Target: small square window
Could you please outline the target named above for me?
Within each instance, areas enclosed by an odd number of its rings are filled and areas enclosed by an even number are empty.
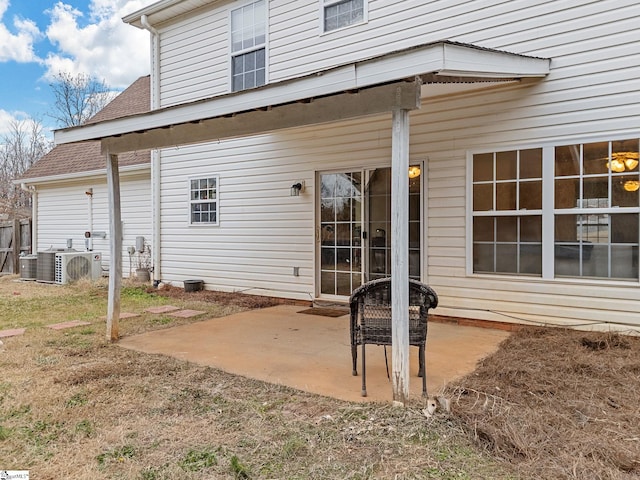
[[[206,177],[195,179],[191,179],[189,183],[190,188],[189,197],[189,223],[193,225],[205,224],[214,225],[218,225],[218,184],[219,180],[217,176]]]

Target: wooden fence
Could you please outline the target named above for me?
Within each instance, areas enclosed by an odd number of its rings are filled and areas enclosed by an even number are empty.
[[[32,224],[30,219],[19,220],[0,221],[0,274],[8,274],[19,273],[19,258],[21,253],[27,254],[31,253],[31,230]]]

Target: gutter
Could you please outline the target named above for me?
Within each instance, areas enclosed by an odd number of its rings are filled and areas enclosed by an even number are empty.
[[[152,197],[151,201],[152,209],[152,273],[155,287],[161,282],[161,258],[160,254],[161,246],[160,238],[161,224],[161,212],[160,195],[161,191],[160,166],[160,154],[159,150],[155,149],[151,151],[151,193]],[[151,110],[159,108],[160,104],[159,84],[160,80],[159,55],[160,47],[160,36],[158,31],[149,23],[147,15],[143,14],[140,19],[143,28],[149,31],[152,37],[151,48],[152,69],[150,82],[151,90]]]
[[[156,2],[155,2],[148,6],[141,9],[122,18],[123,22],[137,26],[136,21],[140,16],[140,21],[144,28],[147,29],[141,17],[147,17],[147,15],[154,14],[166,9],[173,7],[173,6],[178,4],[183,0],[161,0]]]
[[[20,188],[24,191],[30,193],[32,196],[32,211],[31,234],[31,254],[35,254],[37,251],[37,246],[38,206],[37,196],[38,194],[36,187],[32,185],[28,185],[25,183],[20,183]]]
[[[106,176],[106,169],[102,169],[98,170],[90,170],[81,172],[69,173],[37,177],[25,178],[12,181],[16,185],[20,184],[21,187],[28,184],[27,188],[31,188],[34,184],[41,184],[65,181],[65,180],[72,181],[81,179],[98,178]],[[132,175],[138,172],[142,172],[151,168],[147,162],[142,164],[132,165],[120,167],[120,172],[124,174],[130,174]]]

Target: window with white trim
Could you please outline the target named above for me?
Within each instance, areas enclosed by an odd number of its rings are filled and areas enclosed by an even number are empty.
[[[555,146],[546,148],[475,154],[472,158],[472,268],[474,273],[533,275],[549,278],[557,277],[610,279],[639,281],[638,254],[640,243],[640,184],[639,161],[640,141],[635,139]],[[543,234],[543,225],[547,225],[548,234]]]
[[[555,148],[554,183],[555,276],[560,277],[590,277],[624,279],[638,279],[639,222],[638,217],[639,196],[638,140],[618,141],[568,145]]]
[[[218,215],[219,202],[218,197],[219,176],[211,176],[207,177],[193,178],[189,180],[190,190],[189,212],[190,224],[195,225],[217,225],[219,220]]]
[[[366,18],[366,7],[365,0],[323,0],[323,31],[327,32],[364,22]]]
[[[473,270],[477,273],[501,273],[542,275],[542,149],[531,149],[473,155]]]
[[[266,81],[266,0],[259,0],[231,11],[230,25],[231,37],[231,83],[232,91],[240,91],[264,85]]]

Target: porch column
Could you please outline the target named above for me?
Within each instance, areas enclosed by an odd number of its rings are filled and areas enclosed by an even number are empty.
[[[120,185],[118,163],[118,155],[106,153],[107,166],[108,202],[110,215],[109,220],[110,242],[110,260],[108,298],[106,339],[113,342],[118,341],[119,333],[120,300],[121,290],[122,268],[122,229],[120,195]]]
[[[409,185],[408,177],[409,159],[409,110],[403,109],[394,109],[392,115],[392,150],[391,173],[391,258],[392,330],[392,355],[393,401],[405,405],[409,396],[409,285],[408,278],[409,274],[408,261],[408,215],[409,205],[408,201]]]

